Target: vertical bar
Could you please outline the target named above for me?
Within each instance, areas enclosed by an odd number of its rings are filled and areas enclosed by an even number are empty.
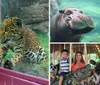
[[[98,56],[100,56],[99,47],[96,43],[95,45],[97,52]]]
[[[54,43],[53,46],[53,51],[52,62],[54,65]]]
[[[61,44],[59,44],[59,51],[60,49],[59,55],[59,59],[61,56],[61,52],[62,48],[61,50]]]
[[[62,48],[61,50],[61,44],[59,44],[59,49],[61,53]]]
[[[84,44],[84,51],[85,63],[88,64],[88,60],[87,51],[87,47],[85,42]]]
[[[69,71],[71,71],[71,68],[72,64],[71,66],[72,60],[72,43],[70,43],[70,54],[69,59],[70,61],[69,64],[70,62]]]
[[[64,49],[66,49],[66,45],[64,43]]]
[[[71,64],[72,62],[72,58],[74,58],[74,52],[73,45],[72,43],[71,52]]]
[[[59,43],[59,49],[57,53],[57,59],[59,63],[60,57],[60,52],[61,54],[60,45]]]
[[[79,44],[78,47],[78,51],[82,51],[79,49],[81,48],[81,44]]]

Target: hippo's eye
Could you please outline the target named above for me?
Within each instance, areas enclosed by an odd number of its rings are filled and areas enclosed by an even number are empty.
[[[73,13],[71,10],[69,10],[64,14],[69,15]]]
[[[77,11],[75,8],[74,11]]]

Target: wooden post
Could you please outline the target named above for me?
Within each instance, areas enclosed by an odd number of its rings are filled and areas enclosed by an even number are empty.
[[[61,44],[59,44],[59,48],[58,52],[57,56],[58,54],[57,58],[58,62],[61,56],[60,54],[61,52]]]
[[[88,64],[88,60],[87,51],[87,47],[85,42],[84,44],[84,51],[85,63]]]
[[[54,44],[52,44],[53,46],[52,57],[52,62],[54,65]]]
[[[95,43],[95,47],[97,51],[97,55],[100,56],[100,54],[99,50],[100,50],[98,45],[96,44]]]
[[[66,49],[65,44],[64,45],[64,49]]]
[[[71,68],[72,64],[71,66],[72,60],[72,43],[70,43],[70,52],[69,61],[70,59],[69,65],[70,65],[69,67],[69,71],[71,71]]]
[[[62,48],[61,50],[61,44],[59,44],[59,52],[60,50],[59,55],[59,59],[61,56],[61,52]]]

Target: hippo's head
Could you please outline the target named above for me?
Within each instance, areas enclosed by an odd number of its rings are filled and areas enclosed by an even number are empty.
[[[94,27],[93,21],[91,17],[85,14],[80,10],[76,8],[71,8],[73,7],[69,8],[64,8],[63,10],[59,10],[60,18],[57,24],[59,27],[63,29],[63,28],[66,29],[67,28],[68,30],[68,28],[72,30],[72,32],[78,34],[82,34],[90,32]]]
[[[88,33],[93,30],[94,26],[94,25],[93,21],[91,17],[85,14],[80,10],[76,8],[71,7],[67,8],[69,7],[63,9],[58,11],[60,12],[58,13],[52,18],[51,23],[51,28],[50,33],[51,37],[51,41],[56,42],[64,42],[68,41],[69,43],[69,41],[74,42],[79,42],[81,38],[81,35],[87,33]]]

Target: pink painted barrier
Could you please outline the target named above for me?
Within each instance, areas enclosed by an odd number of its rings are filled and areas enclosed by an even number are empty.
[[[3,68],[0,67],[0,85],[49,85],[49,80],[43,78],[37,77],[22,73],[11,70],[10,70]]]

